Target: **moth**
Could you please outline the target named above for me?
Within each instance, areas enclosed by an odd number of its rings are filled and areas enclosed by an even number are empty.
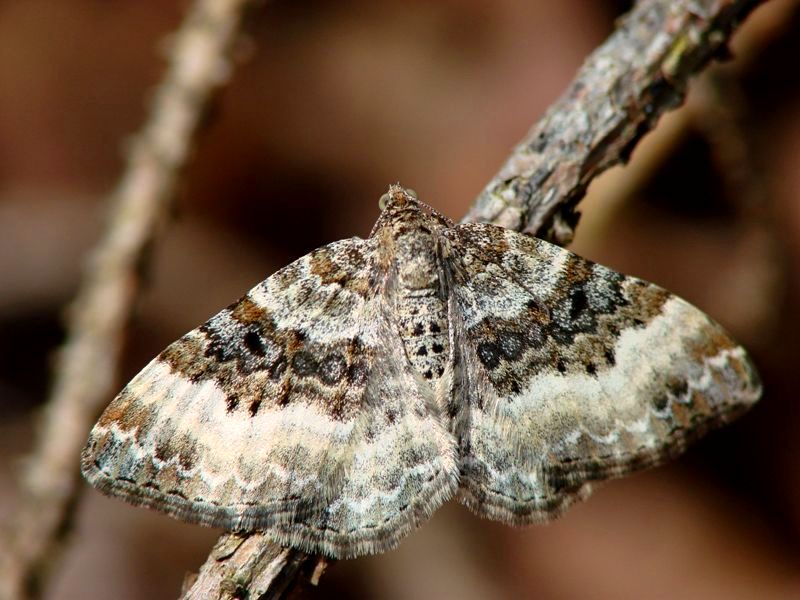
[[[592,483],[664,462],[706,431],[739,416],[761,396],[758,375],[744,349],[701,311],[657,286],[611,270],[544,241],[489,224],[454,224],[398,185],[382,198],[382,211],[369,239],[355,237],[325,245],[276,272],[225,309],[166,348],[121,391],[95,424],[82,455],[82,471],[89,482],[103,492],[190,522],[242,531],[263,530],[278,543],[340,559],[389,550],[453,496],[480,516],[516,525],[548,521],[588,494]]]

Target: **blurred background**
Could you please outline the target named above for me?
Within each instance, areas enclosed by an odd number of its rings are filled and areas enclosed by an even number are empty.
[[[691,301],[723,323],[752,353],[766,383],[763,401],[731,427],[713,433],[672,465],[598,487],[592,498],[549,526],[514,529],[480,519],[451,502],[392,553],[335,564],[316,588],[303,589],[299,598],[726,598],[800,598],[800,414],[797,388],[800,348],[800,8],[796,0],[771,0],[751,17],[733,39],[734,60],[695,79],[686,107],[668,115],[634,152],[630,165],[609,171],[590,187],[573,250],[616,269],[657,282]],[[366,236],[378,214],[377,199],[393,181],[414,188],[425,201],[457,220],[529,127],[565,89],[585,57],[608,36],[629,2],[527,0],[349,1],[275,0],[254,10],[235,74],[203,133],[181,187],[174,221],[155,249],[148,283],[129,336],[120,376],[121,385],[171,340],[200,323],[282,265],[324,243],[354,235]],[[143,121],[150,96],[163,71],[164,37],[179,25],[187,0],[28,0],[0,4],[0,519],[10,519],[16,500],[16,479],[47,390],[53,352],[63,338],[62,310],[76,290],[83,261],[103,227],[104,199],[121,173],[126,139]],[[87,491],[76,517],[73,539],[53,577],[48,598],[175,599],[185,573],[199,568],[218,534]]]

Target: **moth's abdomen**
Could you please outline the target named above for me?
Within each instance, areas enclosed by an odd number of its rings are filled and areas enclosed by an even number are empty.
[[[435,381],[443,374],[448,356],[449,345],[446,304],[439,275],[440,270],[435,251],[435,244],[432,232],[434,223],[430,222],[403,231],[395,238],[396,250],[396,271],[397,277],[394,293],[395,312],[407,356],[414,369],[427,381]]]
[[[437,380],[444,372],[449,353],[446,307],[436,290],[406,290],[398,296],[397,313],[401,335],[408,358],[415,370],[428,381]]]

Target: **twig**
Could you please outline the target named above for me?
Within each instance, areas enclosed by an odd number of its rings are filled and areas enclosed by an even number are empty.
[[[484,221],[531,233],[562,244],[570,240],[577,219],[574,210],[592,179],[607,168],[626,159],[639,139],[656,124],[658,116],[682,103],[688,79],[708,64],[723,49],[735,27],[761,2],[754,0],[641,0],[620,23],[615,33],[591,55],[564,96],[536,124],[471,208],[463,221]],[[282,598],[292,586],[284,583],[308,572],[320,559],[295,552],[279,555],[266,537],[256,533],[226,556],[210,555],[194,585],[182,598]],[[261,578],[260,587],[222,584],[233,576],[240,582],[256,581],[259,565],[266,564],[276,586],[264,586],[268,578]],[[276,557],[263,563],[261,558],[247,562],[249,557]]]
[[[68,528],[79,490],[77,464],[89,428],[112,392],[124,331],[141,285],[140,271],[149,247],[168,217],[176,185],[214,91],[227,80],[230,67],[229,55],[249,0],[196,0],[171,46],[169,71],[157,89],[149,118],[132,146],[121,181],[109,199],[110,219],[105,233],[88,264],[80,290],[69,311],[67,340],[60,352],[50,399],[45,409],[33,453],[25,463],[19,512],[10,520],[11,528],[0,559],[0,598],[9,599],[36,596],[43,584],[44,568],[52,560]]]
[[[315,585],[327,563],[325,559],[308,555],[296,550],[282,547],[272,542],[262,532],[248,535],[225,534],[218,540],[205,564],[195,579],[186,586],[180,600],[202,600],[213,598],[221,600],[247,599],[276,599],[285,597],[301,579],[308,579]]]
[[[589,57],[564,95],[529,132],[475,202],[464,220],[492,222],[565,245],[571,240],[577,220],[575,209],[592,179],[613,165],[626,161],[639,139],[654,127],[660,115],[682,103],[689,78],[703,68],[716,56],[725,56],[728,39],[735,28],[762,0],[640,0],[632,11],[623,18],[614,34]]]

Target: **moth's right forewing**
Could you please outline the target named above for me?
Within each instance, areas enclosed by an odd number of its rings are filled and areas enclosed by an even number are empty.
[[[461,479],[460,499],[479,514],[511,523],[525,523],[551,519],[588,492],[588,482],[617,476],[661,462],[681,452],[687,444],[710,428],[734,418],[754,403],[761,393],[758,376],[744,349],[698,309],[653,284],[617,273],[545,242],[491,225],[467,224],[450,229],[444,242],[450,282],[450,321],[454,351],[454,392],[451,402],[452,426],[460,441]]]

